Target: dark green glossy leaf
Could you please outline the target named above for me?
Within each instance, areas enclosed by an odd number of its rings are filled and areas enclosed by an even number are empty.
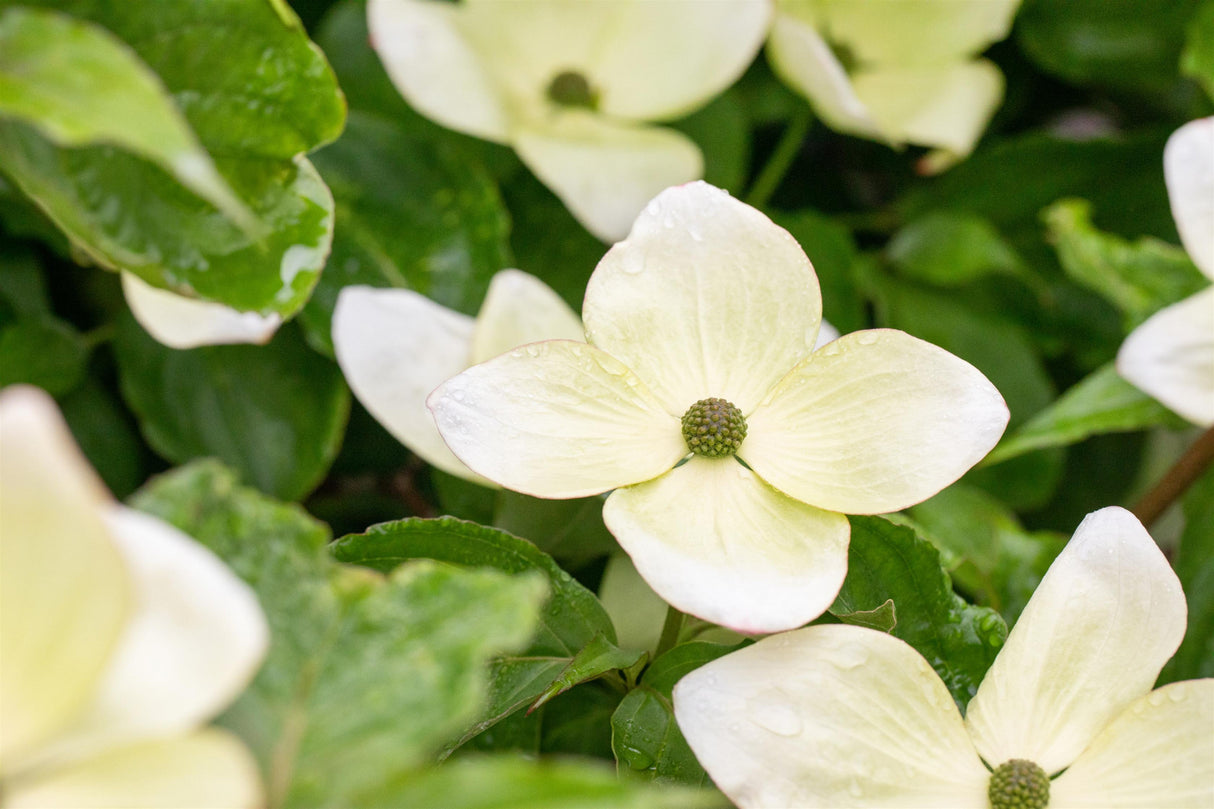
[[[135,506],[168,520],[215,551],[234,571],[254,587],[271,626],[272,642],[267,660],[251,687],[220,720],[245,738],[265,769],[269,807],[364,806],[382,800],[388,786],[427,760],[474,716],[486,697],[485,663],[491,656],[523,646],[530,636],[545,589],[541,576],[508,577],[497,571],[463,570],[426,561],[410,562],[386,577],[368,570],[335,564],[326,552],[327,529],[300,510],[239,486],[233,475],[214,462],[201,462],[157,479],[134,499]]]
[[[1054,402],[1004,438],[982,463],[987,467],[1036,450],[1070,445],[1096,434],[1136,430],[1157,426],[1182,426],[1183,422],[1165,407],[1118,376],[1114,363],[1108,363],[1068,390]]]
[[[669,698],[646,684],[629,691],[612,716],[612,744],[620,772],[640,779],[662,783],[675,783],[693,786],[704,786],[711,783],[678,727]]]
[[[853,274],[858,252],[853,236],[847,228],[812,210],[805,209],[792,213],[774,213],[774,221],[789,231],[809,257],[819,281],[823,299],[823,318],[844,333],[869,327],[863,301],[858,291]]]
[[[264,491],[285,499],[300,499],[319,483],[337,453],[349,409],[350,395],[336,365],[311,351],[295,328],[283,328],[267,346],[217,346],[181,351],[165,348],[150,337],[129,317],[119,321],[114,347],[118,362],[123,396],[138,417],[144,437],[157,452],[176,464],[204,456],[215,456],[237,469],[243,477]]]
[[[1187,630],[1181,646],[1161,674],[1160,683],[1189,679],[1214,677],[1214,469],[1208,469],[1193,485],[1183,499],[1185,525],[1173,564],[1185,592],[1188,608]]]
[[[414,289],[450,308],[473,315],[479,308],[492,275],[511,264],[507,243],[509,220],[491,177],[474,159],[445,142],[414,132],[405,123],[355,111],[342,138],[314,155],[315,163],[332,190],[336,201],[338,226],[330,262],[303,316],[313,341],[331,349],[330,322],[340,288],[353,284]]]
[[[0,387],[18,383],[26,383],[38,386],[55,395],[67,393],[82,381],[90,349],[78,332],[68,324],[50,316],[38,318],[23,318],[0,328]]]
[[[123,405],[116,392],[104,387],[95,378],[91,377],[57,400],[74,438],[109,489],[116,497],[125,498],[146,481],[150,469],[154,468],[155,458],[142,441],[133,418]]]
[[[886,247],[886,257],[894,267],[909,278],[945,287],[962,285],[989,274],[1018,274],[1023,270],[1020,258],[986,219],[970,213],[941,211],[930,213],[911,222],[897,232]]]
[[[891,632],[897,625],[896,609],[892,599],[888,599],[878,607],[870,610],[863,610],[847,612],[832,613],[841,623],[864,627],[887,633]]]
[[[834,614],[873,610],[892,598],[896,609],[897,624],[891,633],[915,647],[931,664],[962,708],[967,704],[1006,637],[1007,627],[1000,615],[989,609],[969,605],[953,592],[949,576],[941,566],[940,554],[930,542],[916,535],[914,529],[877,517],[850,517],[852,528],[847,577],[831,610]]]
[[[730,645],[700,641],[693,641],[675,646],[652,662],[643,675],[642,683],[669,699],[676,684],[682,677],[703,665],[740,648],[739,644]]]
[[[578,498],[569,500],[547,500],[531,497],[502,489],[498,492],[492,521],[495,527],[531,541],[542,550],[550,554],[572,569],[618,549],[618,543],[606,528],[602,518],[603,497]]]
[[[648,653],[621,649],[601,635],[597,635],[572,658],[564,669],[552,681],[532,704],[530,710],[536,709],[558,695],[566,692],[578,684],[591,680],[610,672],[637,666]]]

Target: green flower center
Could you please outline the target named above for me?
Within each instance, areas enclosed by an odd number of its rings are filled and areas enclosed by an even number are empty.
[[[746,421],[741,411],[731,403],[723,399],[714,397],[700,400],[691,406],[682,418],[682,433],[689,449],[698,455],[715,458],[732,456],[737,452],[747,433]]]
[[[1034,762],[1022,759],[1012,759],[1003,763],[992,772],[988,788],[988,796],[991,809],[1044,809],[1048,806],[1050,781],[1046,773]]]
[[[587,78],[579,72],[568,70],[556,75],[549,84],[547,94],[550,100],[559,105],[569,107],[581,107],[593,110],[597,108],[599,99],[599,92],[592,87]]]

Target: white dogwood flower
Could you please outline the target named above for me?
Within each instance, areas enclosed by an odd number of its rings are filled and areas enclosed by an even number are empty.
[[[494,276],[476,319],[446,308],[415,291],[356,286],[343,288],[333,315],[332,337],[337,360],[355,396],[380,424],[419,457],[448,473],[486,485],[496,485],[469,470],[446,446],[426,405],[426,398],[438,385],[467,368],[526,343],[549,339],[583,340],[584,333],[580,318],[554,291],[536,277],[515,269],[505,269]]]
[[[116,504],[74,444],[51,399],[35,388],[15,387],[0,393],[0,717],[0,802],[6,807],[59,806],[172,806],[255,807],[263,801],[257,765],[241,741],[225,730],[201,726],[243,691],[260,664],[268,642],[268,628],[254,593],[206,549],[162,521]]]
[[[988,60],[975,58],[985,47],[1006,37],[1020,0],[983,0],[977,3],[952,0],[777,0],[777,11],[767,50],[774,71],[788,84],[807,98],[820,118],[835,130],[900,146],[908,143],[936,148],[922,166],[928,172],[941,170],[968,155],[1003,97],[1004,81],[999,69]]]
[[[673,705],[680,728],[713,781],[740,807],[915,807],[985,809],[1064,807],[1210,807],[1214,801],[1214,678],[1175,683],[1151,691],[1159,672],[1178,647],[1186,628],[1186,605],[1179,581],[1150,536],[1131,513],[1113,506],[1088,515],[1041,582],[962,717],[943,682],[919,653],[901,640],[875,630],[845,625],[820,625],[774,636],[699,668],[677,683]],[[1011,801],[1014,780],[1022,783],[1022,799]]]
[[[132,273],[123,271],[121,277],[124,295],[134,317],[151,336],[164,345],[177,349],[188,349],[210,345],[233,344],[263,344],[269,341],[282,323],[281,316],[276,314],[264,315],[254,312],[242,312],[218,303],[192,298],[152,286]]]
[[[665,190],[646,207],[626,240],[609,249],[589,280],[582,313],[588,342],[556,341],[533,343],[471,368],[441,385],[428,399],[440,431],[451,450],[472,470],[511,489],[539,497],[574,498],[609,491],[603,518],[648,584],[672,606],[707,620],[753,634],[795,627],[819,615],[833,600],[845,576],[850,528],[844,513],[882,513],[916,504],[950,484],[991,449],[1007,424],[1008,412],[997,390],[969,363],[902,332],[884,329],[849,333],[813,351],[822,316],[818,278],[796,240],[758,211],[701,181]]]
[[[1121,376],[1191,422],[1205,427],[1214,426],[1214,285],[1155,313],[1128,336],[1118,353],[1116,366]],[[1214,116],[1187,123],[1170,136],[1164,151],[1164,173],[1172,212],[1185,249],[1198,269],[1214,282]]]
[[[732,83],[747,67],[763,42],[772,14],[769,0],[716,0],[709,2],[542,0],[466,0],[458,4],[433,0],[369,0],[368,25],[372,42],[395,86],[416,110],[446,127],[513,147],[521,159],[591,233],[608,242],[622,238],[643,206],[663,188],[702,177],[703,159],[695,143],[676,131],[646,124],[690,114]]]

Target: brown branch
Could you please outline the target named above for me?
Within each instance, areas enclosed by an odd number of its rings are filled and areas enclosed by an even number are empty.
[[[1148,526],[1160,517],[1214,461],[1214,427],[1203,433],[1177,461],[1162,478],[1131,510],[1144,525]]]

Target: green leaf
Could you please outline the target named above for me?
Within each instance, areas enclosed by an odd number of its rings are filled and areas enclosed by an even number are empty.
[[[892,599],[888,599],[876,609],[834,613],[830,613],[842,623],[864,627],[887,633],[891,632],[897,625],[896,609]]]
[[[534,701],[529,710],[533,710],[545,704],[553,698],[580,684],[613,671],[631,668],[639,664],[648,653],[631,650],[622,650],[600,634],[593,639],[570,660],[568,664]]]
[[[823,317],[843,333],[863,329],[869,326],[863,300],[856,286],[853,269],[858,257],[858,250],[851,232],[844,226],[811,209],[803,209],[793,213],[774,213],[773,220],[779,225],[789,231],[809,257],[819,281],[823,300]]]
[[[691,809],[699,807],[723,807],[727,804],[719,793],[702,790],[660,788],[620,779],[608,769],[596,764],[574,761],[539,761],[509,756],[483,756],[454,761],[406,780],[393,790],[384,792],[369,807],[441,807],[448,809]]]
[[[641,780],[697,786],[709,785],[710,781],[678,727],[669,698],[648,685],[641,685],[627,694],[612,716],[612,745],[620,771]]]
[[[1185,525],[1173,564],[1184,590],[1188,606],[1187,630],[1181,646],[1161,674],[1160,684],[1181,680],[1214,677],[1214,468],[1210,468],[1191,486],[1182,503]]]
[[[23,124],[0,121],[0,154],[6,172],[87,258],[107,268],[129,270],[153,285],[215,301],[240,310],[291,315],[301,307],[315,283],[329,251],[333,222],[333,204],[327,188],[306,158],[285,161],[225,156],[217,161],[220,171],[268,231],[264,238],[253,239],[212,206],[182,187],[154,165],[106,146],[60,149]]]
[[[1091,205],[1083,200],[1067,199],[1050,206],[1042,214],[1064,270],[1077,282],[1100,293],[1125,314],[1127,331],[1139,324],[1157,311],[1208,286],[1209,282],[1194,265],[1183,249],[1151,238],[1144,238],[1132,242],[1097,230],[1091,223]]]
[[[331,316],[342,287],[355,284],[413,289],[450,308],[472,315],[479,309],[493,273],[511,265],[507,241],[509,218],[488,172],[465,153],[443,141],[416,132],[404,122],[385,119],[369,113],[354,112],[343,137],[314,156],[315,164],[332,190],[341,226],[335,234],[332,257],[303,316],[311,339],[331,352]]]
[[[671,123],[670,127],[685,134],[697,143],[703,153],[705,169],[704,181],[740,197],[748,177],[751,143],[749,122],[742,96],[735,90],[730,89],[714,98],[709,104],[691,115]]]
[[[660,656],[646,669],[641,682],[669,699],[674,687],[681,678],[692,671],[739,648],[745,644],[724,644],[699,641],[693,641],[676,646]]]
[[[1020,258],[986,219],[971,213],[951,211],[937,211],[915,219],[896,233],[886,247],[886,257],[895,268],[909,278],[945,287],[962,285],[987,275],[1000,273],[1016,275],[1024,270]]]
[[[965,591],[980,597],[984,604],[1000,612],[1007,622],[1014,623],[1067,538],[1063,535],[1049,532],[1029,532],[1022,527],[1011,509],[994,496],[969,486],[954,485],[908,511],[917,531],[930,540],[947,556],[951,558],[948,568],[951,578]]]
[[[1096,434],[1137,430],[1157,426],[1179,427],[1184,423],[1165,407],[1118,376],[1114,363],[1108,363],[1086,377],[1020,427],[1006,435],[982,463],[986,467],[1039,449],[1068,446]]]
[[[617,639],[608,615],[594,595],[566,573],[547,555],[530,543],[505,532],[453,518],[426,519],[411,518],[370,527],[365,533],[345,536],[332,545],[335,558],[387,572],[407,559],[429,558],[464,566],[489,567],[512,573],[537,570],[547,576],[551,597],[541,614],[540,625],[532,645],[521,654],[503,656],[494,662],[490,703],[480,719],[458,742],[463,742],[539,698],[589,644],[606,642],[614,645]]]
[[[1043,70],[1080,85],[1090,84],[1141,93],[1165,93],[1176,83],[1178,60],[1186,24],[1193,12],[1197,0],[1043,0],[1027,0],[1017,17],[1017,40],[1026,55]]]
[[[95,378],[90,377],[57,401],[75,439],[88,459],[112,493],[119,498],[127,497],[146,481],[150,469],[156,461],[142,440],[132,417],[119,398],[117,392],[105,387]]]
[[[83,379],[90,349],[79,333],[67,323],[49,316],[25,318],[0,328],[0,387],[18,383],[32,384],[43,388],[53,395],[62,395],[76,387]]]
[[[387,576],[334,563],[326,552],[327,529],[299,509],[238,486],[233,475],[214,462],[200,462],[157,479],[133,499],[136,506],[169,521],[210,548],[256,590],[273,632],[268,658],[251,686],[220,720],[245,738],[264,767],[270,807],[368,805],[388,786],[425,761],[476,714],[486,695],[485,661],[490,657],[526,644],[546,588],[539,576],[507,577],[496,571],[469,571],[425,561],[409,563]]]
[[[336,365],[311,351],[294,327],[283,328],[267,346],[217,346],[181,351],[165,348],[146,334],[130,317],[119,320],[114,346],[118,362],[122,394],[139,419],[144,437],[157,452],[176,464],[211,455],[235,467],[244,478],[266,492],[285,499],[301,499],[323,479],[339,448],[350,405],[350,394]]]
[[[849,517],[852,526],[847,577],[830,611],[835,614],[874,610],[892,598],[898,619],[892,633],[917,649],[936,670],[961,708],[968,703],[1006,637],[1007,626],[996,611],[970,605],[953,592],[950,578],[942,568],[939,550],[909,527],[898,525],[879,517]]]
[[[1180,67],[1183,74],[1197,81],[1203,88],[1210,99],[1214,101],[1214,0],[1203,0],[1189,23],[1184,47],[1182,51]]]
[[[120,40],[104,29],[55,12],[16,7],[8,9],[0,18],[0,116],[19,117],[61,146],[107,143],[150,160],[251,233],[257,230],[253,216],[233,193],[171,99],[158,77]]]
[[[501,489],[497,495],[492,521],[495,527],[531,541],[542,550],[560,560],[571,570],[619,549],[617,542],[607,529],[602,519],[603,497],[578,498],[567,500],[545,500]]]

